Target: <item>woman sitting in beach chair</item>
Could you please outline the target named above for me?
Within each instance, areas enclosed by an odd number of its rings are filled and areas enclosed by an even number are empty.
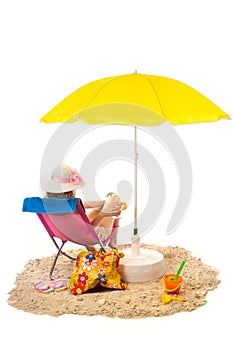
[[[110,238],[109,247],[113,248],[117,248],[117,233],[119,225],[119,216],[121,213],[122,204],[118,195],[111,193],[106,200],[98,201],[86,201],[82,202],[84,207],[86,209],[86,214],[90,222],[93,226],[101,241],[105,241],[114,228],[114,235]],[[77,170],[73,169],[66,165],[59,165],[50,173],[41,177],[41,187],[45,192],[45,198],[61,198],[66,199],[71,198],[75,198],[76,193],[76,189],[83,187],[84,183]],[[88,245],[87,250],[93,250],[93,248]]]

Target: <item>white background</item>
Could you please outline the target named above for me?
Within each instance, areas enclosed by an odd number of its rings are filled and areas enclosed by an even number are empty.
[[[209,293],[207,305],[195,311],[161,318],[133,320],[108,319],[100,317],[82,317],[67,315],[57,318],[33,315],[7,306],[7,293],[13,288],[16,275],[20,273],[28,260],[52,254],[54,250],[37,218],[21,212],[23,197],[40,195],[39,178],[41,160],[46,144],[59,126],[39,123],[39,119],[64,97],[79,87],[93,80],[112,75],[131,73],[136,69],[141,73],[162,75],[183,81],[201,92],[233,117],[232,89],[233,75],[232,64],[233,60],[232,39],[233,28],[231,0],[159,1],[100,1],[43,1],[8,1],[0,4],[1,62],[0,68],[1,100],[1,227],[1,243],[0,266],[1,280],[0,293],[1,342],[6,350],[15,346],[30,349],[74,347],[106,347],[117,349],[132,345],[134,349],[144,348],[163,349],[209,349],[230,348],[231,341],[232,291],[232,212],[233,208],[232,167],[233,126],[232,121],[183,126],[177,126],[176,130],[182,139],[191,159],[194,180],[192,201],[184,221],[172,235],[167,236],[165,232],[176,198],[178,182],[172,162],[166,163],[167,199],[164,211],[156,227],[142,240],[146,243],[183,246],[202,258],[204,262],[218,268],[222,282],[218,289]],[[86,145],[92,149],[95,145],[93,140]]]

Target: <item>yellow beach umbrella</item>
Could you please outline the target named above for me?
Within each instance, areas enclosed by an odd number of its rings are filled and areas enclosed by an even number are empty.
[[[177,80],[165,77],[145,74],[137,74],[136,73],[108,77],[91,82],[81,87],[72,93],[59,103],[44,116],[40,120],[47,123],[71,123],[81,121],[90,124],[118,124],[133,125],[135,130],[135,199],[134,222],[134,235],[137,235],[137,131],[136,126],[155,126],[167,121],[173,125],[197,123],[202,122],[213,122],[222,119],[230,119],[226,112],[225,112],[212,102],[200,93],[191,87]]]
[[[216,121],[222,118],[229,118],[227,114],[207,98],[191,87],[179,81],[166,77],[133,73],[105,78],[91,82],[79,88],[63,100],[45,115],[40,120],[47,123],[62,122],[74,122],[80,120],[92,124],[113,124],[144,125],[151,126],[158,125],[165,120],[174,125],[181,124]]]

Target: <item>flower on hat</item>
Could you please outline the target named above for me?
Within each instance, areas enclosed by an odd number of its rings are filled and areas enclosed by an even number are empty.
[[[70,176],[69,181],[71,183],[77,185],[80,183],[81,179],[77,170],[75,169],[73,169],[73,174],[74,175]]]

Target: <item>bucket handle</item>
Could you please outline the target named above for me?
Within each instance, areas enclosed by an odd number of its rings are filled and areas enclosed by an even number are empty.
[[[176,291],[181,285],[182,283],[182,281],[174,288],[170,290],[166,288],[164,280],[162,280],[162,286],[165,291],[169,293]]]

